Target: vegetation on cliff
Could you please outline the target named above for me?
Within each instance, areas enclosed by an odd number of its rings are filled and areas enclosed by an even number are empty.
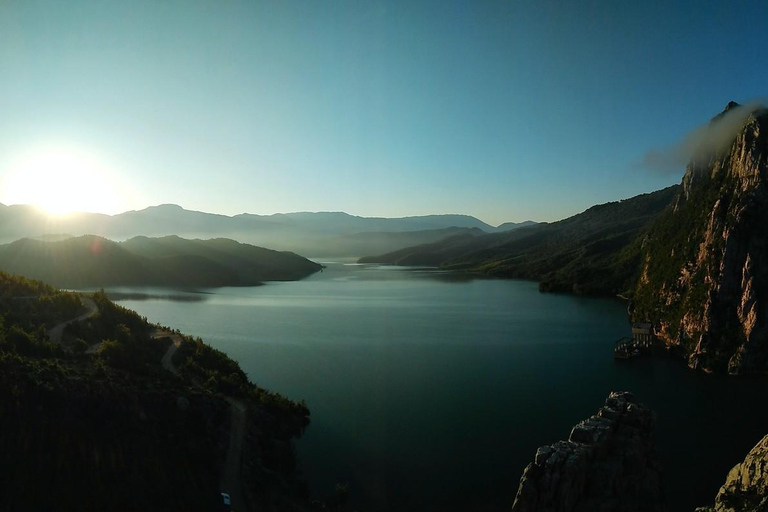
[[[765,222],[768,214],[768,110],[759,108],[748,112],[725,148],[710,150],[703,148],[688,165],[681,189],[673,205],[654,222],[642,242],[642,268],[633,296],[634,320],[652,320],[661,339],[688,359],[689,366],[707,371],[727,371],[734,374],[768,371],[768,319],[766,315],[765,294],[768,289],[768,226]],[[724,113],[712,120],[712,125],[722,122],[726,114],[743,108],[731,102]]]
[[[697,508],[695,512],[761,512],[768,509],[768,436],[765,436],[752,448],[743,461],[733,467],[729,472],[723,485],[716,496],[714,506]]]

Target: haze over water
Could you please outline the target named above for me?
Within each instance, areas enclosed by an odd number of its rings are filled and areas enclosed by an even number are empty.
[[[567,438],[572,425],[596,412],[611,390],[628,390],[657,412],[657,443],[665,474],[671,510],[692,510],[694,506],[711,503],[728,470],[761,438],[768,426],[768,411],[752,407],[766,396],[768,382],[712,378],[689,371],[677,359],[661,358],[615,363],[612,357],[613,341],[629,334],[625,302],[539,293],[535,282],[475,279],[432,271],[328,263],[325,271],[299,282],[269,284],[254,288],[221,288],[200,293],[142,290],[155,295],[176,295],[185,301],[156,298],[119,301],[155,322],[170,325],[197,336],[236,359],[254,382],[297,400],[305,399],[312,412],[312,423],[298,446],[302,467],[316,496],[330,495],[335,483],[348,483],[354,505],[364,510],[507,510],[511,506],[522,471],[539,446]]]

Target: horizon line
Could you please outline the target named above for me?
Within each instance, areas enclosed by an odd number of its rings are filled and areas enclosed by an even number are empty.
[[[170,207],[177,208],[187,212],[233,218],[247,215],[261,217],[271,217],[281,215],[308,214],[341,214],[362,219],[389,219],[396,220],[429,217],[439,217],[456,216],[472,218],[491,227],[497,228],[505,224],[542,223],[531,219],[519,221],[505,221],[495,225],[485,221],[476,216],[464,213],[438,213],[407,215],[396,217],[358,215],[340,210],[326,210],[312,211],[306,210],[268,213],[270,214],[243,212],[229,215],[227,214],[186,208],[176,203],[162,203],[154,205],[150,205],[140,209],[132,209],[114,213],[109,213],[89,211],[75,211],[60,213],[50,212],[37,205],[28,203],[18,203],[10,204],[0,203],[0,208],[27,208],[36,210],[49,217],[62,218],[80,215],[101,215],[109,217],[114,217],[130,213],[136,213],[155,208]]]

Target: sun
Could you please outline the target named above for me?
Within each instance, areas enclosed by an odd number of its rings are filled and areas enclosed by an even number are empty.
[[[124,201],[120,189],[108,170],[91,154],[75,148],[53,147],[32,151],[10,163],[4,172],[0,201],[5,204],[27,204],[34,205],[52,214],[59,215],[75,212],[116,213]]]

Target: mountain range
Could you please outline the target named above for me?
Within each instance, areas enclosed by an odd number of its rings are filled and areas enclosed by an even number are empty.
[[[269,215],[244,214],[229,216],[187,210],[177,205],[166,204],[114,215],[79,213],[55,216],[29,205],[0,206],[0,243],[8,243],[21,238],[34,238],[48,235],[69,234],[74,236],[95,235],[119,241],[138,236],[160,237],[170,235],[192,238],[226,237],[242,242],[284,251],[291,251],[311,257],[354,257],[390,251],[416,244],[431,242],[456,234],[461,230],[478,229],[488,233],[511,230],[536,223],[529,221],[518,223],[505,223],[497,227],[485,223],[474,217],[465,215],[432,215],[397,218],[375,218],[354,216],[341,212],[305,212]]]
[[[620,201],[594,206],[579,214],[555,223],[542,223],[506,232],[487,234],[477,230],[441,240],[380,255],[361,258],[360,263],[374,263],[434,266],[449,270],[480,272],[494,276],[538,280],[543,291],[565,291],[586,294],[614,295],[627,292],[633,284],[633,278],[640,263],[637,238],[667,206],[678,191],[680,186],[672,186],[662,190]]]

